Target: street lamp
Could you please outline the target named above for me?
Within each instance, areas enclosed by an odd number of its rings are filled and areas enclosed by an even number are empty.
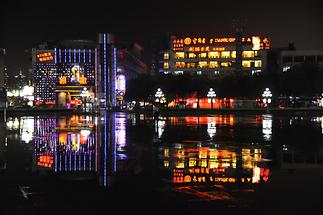
[[[209,104],[211,101],[211,107],[213,110],[213,104],[215,100],[214,98],[216,97],[216,94],[214,90],[212,89],[214,88],[210,88],[207,94]]]
[[[264,103],[266,107],[270,104],[272,100],[271,97],[272,99],[272,94],[270,90],[268,89],[270,88],[266,88],[262,95],[263,99],[263,103]]]
[[[165,98],[164,94],[160,88],[158,88],[156,93],[155,94],[155,99],[156,97],[155,101],[158,103],[164,103],[165,102]]]

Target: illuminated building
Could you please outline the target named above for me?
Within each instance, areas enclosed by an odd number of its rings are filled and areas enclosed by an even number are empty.
[[[237,41],[236,37],[181,37],[171,36],[170,39],[169,50],[163,51],[162,54],[160,63],[159,71],[164,73],[179,74],[189,73],[190,74],[207,75],[212,78],[222,72],[239,71],[242,67],[242,71],[250,72],[252,74],[261,72],[266,69],[267,61],[267,52],[270,48],[270,42],[268,37],[252,36],[245,36],[241,38],[242,42],[242,53],[241,65],[237,65]]]
[[[98,107],[106,109],[112,109],[121,104],[125,93],[126,85],[126,81],[134,77],[147,71],[147,66],[142,62],[141,57],[142,47],[136,43],[127,44],[123,43],[116,43],[114,35],[109,33],[100,33],[98,36],[98,41],[76,40],[65,41],[54,43],[46,43],[40,45],[32,51],[32,56],[34,75],[35,93],[34,93],[36,105],[45,104],[50,104],[68,108],[79,106],[90,109],[93,107]]]
[[[293,67],[299,65],[303,63],[318,64],[320,68],[323,68],[323,50],[284,50],[280,52],[280,58],[279,60],[280,64],[280,68],[282,72],[286,72],[287,71]]]
[[[56,104],[63,107],[76,106],[85,102],[81,98],[81,93],[84,88],[88,88],[89,94],[87,99],[90,103],[94,103],[94,99],[97,92],[95,88],[96,84],[95,78],[97,73],[97,49],[96,44],[90,41],[82,41],[65,41],[52,45],[40,46],[36,49],[33,49],[33,65],[34,69],[35,97],[36,105],[43,104]]]

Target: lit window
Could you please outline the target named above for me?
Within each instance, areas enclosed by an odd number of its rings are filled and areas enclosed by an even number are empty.
[[[196,54],[194,53],[189,53],[188,56],[188,58],[196,58]]]
[[[201,61],[200,63],[199,61],[198,67],[201,68],[206,68],[208,65],[209,64],[205,61]]]
[[[175,55],[176,60],[177,59],[181,59],[185,58],[185,53],[183,52],[176,52]]]
[[[230,52],[228,51],[224,51],[222,52],[221,53],[221,57],[224,58],[230,58]]]
[[[230,67],[231,65],[231,63],[229,62],[221,62],[221,67]]]
[[[185,62],[176,62],[175,64],[175,68],[185,68]]]
[[[200,53],[199,56],[199,58],[206,58],[207,57],[207,53]]]
[[[243,51],[242,54],[243,58],[253,58],[254,56],[254,52],[252,51]]]
[[[255,67],[262,67],[262,61],[260,60],[256,60],[255,63]]]
[[[234,58],[236,58],[236,51],[232,51],[231,53],[231,57]]]
[[[209,64],[209,68],[214,68],[218,67],[218,62],[216,61],[210,61]]]
[[[169,59],[169,53],[164,53],[164,59],[167,60]]]
[[[163,68],[165,69],[169,69],[169,63],[168,62],[164,62]]]
[[[187,63],[187,68],[195,68],[195,63]]]
[[[242,66],[247,68],[251,67],[251,61],[242,61]]]
[[[209,58],[220,58],[220,53],[218,52],[209,52]]]

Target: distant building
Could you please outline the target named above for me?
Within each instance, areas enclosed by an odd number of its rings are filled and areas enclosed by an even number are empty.
[[[252,74],[262,72],[266,69],[267,63],[267,52],[270,48],[270,42],[268,37],[254,36],[242,36],[239,44],[237,37],[182,37],[170,36],[169,45],[168,50],[161,51],[159,71],[165,74],[186,74],[184,73],[201,75],[203,74],[212,77],[221,73],[232,71],[241,71],[249,72]]]
[[[6,69],[4,60],[6,52],[5,49],[1,49],[0,47],[0,108],[3,108],[7,106],[7,102],[6,87]]]
[[[323,50],[284,50],[280,52],[279,61],[280,69],[283,73],[287,71],[294,66],[301,64],[306,62],[311,64],[315,64],[319,65],[320,68],[323,68]]]
[[[6,52],[5,49],[1,48],[0,49],[0,87],[5,87],[5,69],[6,71],[5,66],[5,58],[4,60]]]
[[[130,79],[136,78],[140,74],[148,74],[148,68],[146,64],[142,61],[142,55],[143,47],[137,43],[117,43],[117,62],[116,85],[116,99],[118,106],[122,106],[124,102],[124,97],[126,89],[127,83]]]

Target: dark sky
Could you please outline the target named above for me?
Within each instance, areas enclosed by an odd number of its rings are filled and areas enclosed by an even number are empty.
[[[158,36],[165,32],[170,32],[184,34],[200,34],[225,36],[233,35],[232,20],[238,18],[245,20],[245,33],[252,34],[268,35],[271,39],[272,47],[284,47],[290,42],[294,42],[297,49],[323,49],[323,5],[319,0],[293,1],[287,0],[257,1],[253,0],[189,1],[191,0],[181,1],[158,0],[140,1],[118,0],[114,2],[110,0],[78,0],[44,0],[40,1],[24,0],[2,0],[0,18],[0,46],[7,49],[7,62],[10,72],[14,74],[18,73],[19,68],[26,69],[29,63],[29,50],[41,41],[68,39],[90,39],[95,40],[98,32],[115,32],[118,40],[134,40],[144,45],[147,55],[149,55],[149,49],[150,39]]]

